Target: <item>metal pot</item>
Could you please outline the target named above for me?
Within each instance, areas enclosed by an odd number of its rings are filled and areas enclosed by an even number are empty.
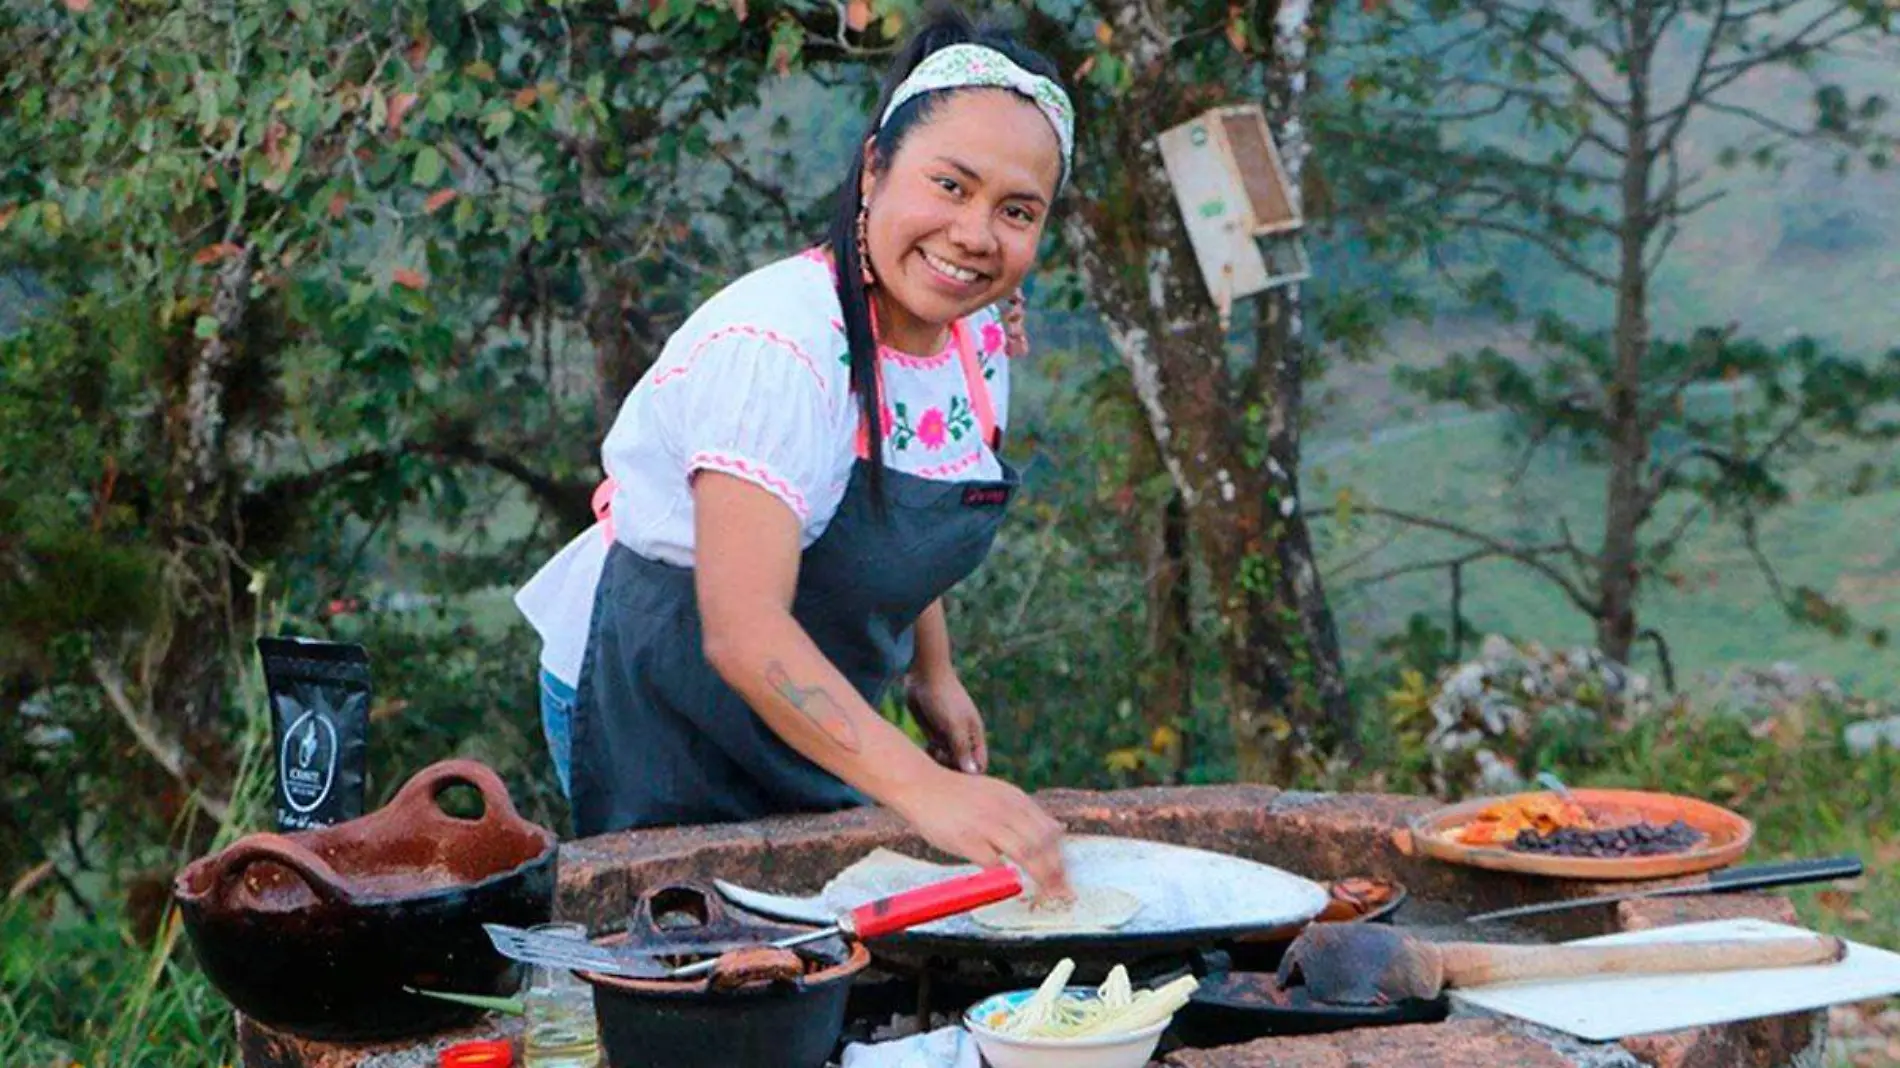
[[[809,967],[801,977],[729,985],[720,974],[691,980],[642,979],[579,973],[593,988],[597,1022],[608,1068],[639,1068],[660,1063],[672,1068],[821,1068],[832,1058],[842,1033],[852,981],[870,962],[870,953],[860,944],[826,940],[797,950]],[[694,956],[693,946],[728,947],[736,943],[762,943],[806,928],[742,920],[725,911],[716,894],[695,886],[667,886],[643,893],[626,934],[599,940],[605,944],[626,943],[640,949],[667,948],[684,961]]]
[[[216,988],[245,1015],[269,1027],[324,1041],[403,1038],[474,1021],[482,1010],[407,993],[404,987],[495,996],[512,995],[521,984],[523,967],[496,954],[481,926],[485,921],[527,927],[550,920],[556,878],[557,836],[518,816],[498,775],[477,761],[451,760],[432,765],[413,776],[389,804],[374,813],[333,827],[287,835],[253,834],[184,868],[173,883],[194,953]],[[454,784],[468,784],[480,791],[485,812],[473,821],[451,816],[436,804],[440,792]]]

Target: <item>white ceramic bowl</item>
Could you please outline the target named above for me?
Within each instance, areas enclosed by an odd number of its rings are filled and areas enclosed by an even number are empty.
[[[995,1068],[1142,1068],[1147,1065],[1172,1017],[1138,1031],[1099,1037],[1059,1038],[1026,1038],[1000,1034],[989,1027],[985,1021],[1003,1010],[1013,1010],[1035,995],[1036,990],[1022,990],[991,996],[968,1009],[963,1019],[987,1064]],[[1097,990],[1089,987],[1069,987],[1067,994],[1094,998]]]

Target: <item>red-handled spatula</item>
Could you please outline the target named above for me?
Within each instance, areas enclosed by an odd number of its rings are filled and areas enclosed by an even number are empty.
[[[859,941],[901,931],[1016,896],[1024,890],[1020,877],[1013,868],[999,867],[923,886],[869,902],[850,911],[830,927],[768,943],[776,948],[789,948],[837,935]],[[713,971],[718,958],[711,958],[672,970],[668,978],[685,978]]]
[[[1019,875],[1013,868],[999,867],[934,883],[869,902],[850,911],[829,927],[784,938],[762,945],[786,949],[836,936],[859,941],[893,933],[1016,896],[1024,889]],[[504,957],[536,965],[642,978],[653,978],[652,966],[639,967],[656,957],[669,955],[665,949],[648,948],[637,954],[618,952],[606,946],[554,936],[540,935],[506,925],[483,924],[493,944]],[[665,972],[665,979],[690,978],[714,972],[719,958],[715,956]]]

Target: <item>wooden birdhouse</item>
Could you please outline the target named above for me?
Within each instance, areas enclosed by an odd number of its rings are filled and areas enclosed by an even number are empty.
[[[1226,322],[1235,299],[1310,277],[1310,266],[1297,233],[1303,225],[1297,198],[1259,104],[1215,108],[1158,136],[1158,145],[1209,294]]]

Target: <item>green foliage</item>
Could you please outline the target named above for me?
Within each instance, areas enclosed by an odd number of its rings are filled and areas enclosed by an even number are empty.
[[[1817,701],[1784,709],[1768,720],[1735,714],[1696,693],[1685,701],[1660,708],[1609,739],[1599,739],[1577,760],[1554,748],[1544,767],[1569,785],[1647,789],[1701,798],[1735,809],[1756,823],[1756,844],[1749,857],[1755,863],[1854,853],[1866,859],[1868,875],[1859,889],[1800,888],[1789,890],[1804,924],[1877,945],[1893,944],[1900,934],[1900,827],[1900,750],[1884,747],[1863,755],[1849,751],[1843,741],[1844,728],[1878,710],[1857,702]],[[1432,687],[1422,676],[1410,672],[1386,703],[1366,706],[1366,722],[1374,739],[1364,773],[1350,783],[1361,788],[1420,790],[1425,766],[1424,754],[1393,744],[1430,701]]]
[[[1140,417],[1099,354],[1039,351],[1034,375],[1012,380],[1012,439],[1011,460],[1023,467],[1026,488],[984,566],[948,599],[960,673],[985,714],[994,764],[1001,775],[1026,787],[1065,786],[1107,788],[1142,781],[1219,781],[1232,774],[1229,736],[1213,682],[1220,676],[1208,590],[1194,591],[1194,638],[1189,650],[1198,684],[1183,721],[1157,723],[1144,704],[1159,698],[1147,673],[1160,653],[1150,647],[1145,567],[1135,533],[1163,507],[1172,486],[1141,443]]]
[[[1647,477],[1639,487],[1645,513],[1702,515],[1734,525],[1752,544],[1763,512],[1791,500],[1790,479],[1801,476],[1822,453],[1884,445],[1900,435],[1893,408],[1900,399],[1900,349],[1870,361],[1850,358],[1803,337],[1775,347],[1725,331],[1704,330],[1687,339],[1655,339],[1645,359],[1649,386],[1634,410],[1652,449]],[[1607,462],[1617,425],[1612,407],[1602,400],[1616,389],[1612,335],[1585,331],[1548,314],[1537,321],[1532,361],[1512,360],[1493,348],[1452,356],[1434,368],[1400,368],[1396,377],[1427,398],[1506,414],[1513,437],[1529,450],[1546,446],[1569,450],[1586,462]],[[1806,587],[1783,590],[1766,555],[1760,561],[1789,617],[1844,635],[1854,629],[1851,615],[1820,592]],[[1673,524],[1647,542],[1640,564],[1644,578],[1660,578],[1672,572],[1684,529]]]
[[[1900,516],[1900,472],[1888,447],[1872,442],[1814,451],[1780,469],[1793,498],[1759,518],[1755,540],[1788,591],[1806,586],[1851,609],[1860,638],[1846,642],[1790,616],[1763,575],[1739,525],[1713,522],[1707,514],[1690,522],[1673,559],[1640,593],[1643,621],[1666,639],[1681,686],[1731,665],[1787,660],[1881,697],[1896,694],[1900,673],[1876,643],[1900,623],[1889,583],[1897,558],[1890,531]],[[1372,500],[1407,511],[1457,517],[1462,525],[1495,537],[1537,542],[1566,525],[1582,543],[1599,534],[1605,489],[1604,468],[1568,445],[1552,443],[1528,456],[1504,414],[1399,428],[1340,456],[1326,457],[1306,473],[1309,499],[1328,500],[1349,488],[1355,501]],[[1374,672],[1374,647],[1420,613],[1448,632],[1450,588],[1446,567],[1429,565],[1469,552],[1468,542],[1448,534],[1422,531],[1394,539],[1383,525],[1359,520],[1318,524],[1329,592],[1360,675]],[[1464,567],[1462,614],[1468,636],[1499,633],[1566,645],[1591,641],[1590,623],[1544,577],[1509,559],[1486,559]],[[1661,679],[1654,642],[1641,641],[1631,665]],[[1359,701],[1376,700],[1394,681],[1389,677]],[[1405,572],[1371,586],[1366,580],[1388,572]]]
[[[1636,726],[1606,764],[1593,770],[1558,768],[1570,784],[1664,790],[1707,799],[1734,808],[1757,823],[1757,845],[1751,856],[1756,860],[1791,859],[1854,852],[1867,859],[1865,888],[1848,891],[1809,888],[1791,890],[1803,921],[1817,928],[1875,944],[1892,944],[1900,933],[1900,873],[1891,861],[1900,854],[1900,793],[1900,751],[1883,747],[1863,756],[1847,750],[1842,730],[1865,713],[1843,704],[1821,704],[1791,711],[1768,722],[1754,722],[1713,709],[1675,712]]]
[[[1845,87],[1824,81],[1819,62],[1860,44],[1880,45],[1891,15],[1856,0],[1822,2],[1788,22],[1778,8],[1720,9],[1650,2],[1573,9],[1480,1],[1460,6],[1427,1],[1336,13],[1337,47],[1324,64],[1346,79],[1345,91],[1322,95],[1313,122],[1343,229],[1369,249],[1407,266],[1381,270],[1407,287],[1455,295],[1476,312],[1508,315],[1524,304],[1537,311],[1534,363],[1488,350],[1405,376],[1426,398],[1511,412],[1529,450],[1560,441],[1609,466],[1615,497],[1604,502],[1600,546],[1579,545],[1567,530],[1538,529],[1534,539],[1489,540],[1465,525],[1468,544],[1541,571],[1597,626],[1600,641],[1622,658],[1636,627],[1634,586],[1668,562],[1689,523],[1706,511],[1737,523],[1753,548],[1760,511],[1786,499],[1776,468],[1815,437],[1885,436],[1892,363],[1822,355],[1805,342],[1774,351],[1724,330],[1701,330],[1681,344],[1652,336],[1658,282],[1686,228],[1721,196],[1707,191],[1712,169],[1692,143],[1712,118],[1744,128],[1747,155],[1763,166],[1781,166],[1796,148],[1882,165],[1888,141],[1878,93],[1856,101]],[[1732,85],[1792,68],[1820,82],[1809,122],[1779,113],[1771,100],[1742,99]],[[1817,592],[1777,587],[1776,598],[1790,614],[1845,633],[1849,622]],[[1710,416],[1695,402],[1739,378],[1759,383],[1747,406]],[[1370,314],[1345,319],[1348,349],[1365,349]],[[1524,251],[1537,252],[1544,269],[1520,269]],[[1726,322],[1740,309],[1719,307],[1709,319]]]
[[[335,639],[363,642],[371,657],[375,694],[371,731],[371,805],[385,803],[418,768],[453,756],[481,760],[503,777],[519,810],[528,818],[559,829],[567,826],[566,805],[559,792],[541,734],[535,672],[539,654],[531,631],[519,623],[493,634],[476,626],[465,604],[451,604],[415,612],[373,611],[339,618],[327,630]]]
[[[204,977],[173,957],[169,939],[155,946],[142,943],[126,928],[107,920],[76,924],[49,924],[33,900],[0,903],[0,1059],[23,1068],[59,1068],[74,1063],[149,1068],[235,1064],[236,1038],[228,1022],[229,1006]],[[100,1006],[112,1006],[123,1011],[99,1012]]]
[[[361,638],[372,648],[378,683],[374,784],[387,792],[424,763],[463,751],[497,766],[530,816],[564,825],[539,738],[528,632],[477,627],[466,593],[527,572],[532,558],[571,535],[597,470],[600,407],[583,367],[623,390],[714,280],[805,237],[807,197],[728,170],[785,160],[788,139],[748,146],[728,126],[768,85],[767,26],[779,12],[688,2],[641,10],[518,3],[356,5],[325,0],[276,0],[236,7],[6,3],[0,20],[0,269],[8,295],[0,346],[0,887],[46,860],[54,865],[28,905],[7,912],[9,964],[0,1046],[118,1066],[229,1060],[229,1020],[214,994],[163,946],[146,971],[148,877],[208,848],[216,835],[154,753],[177,758],[214,794],[240,785],[263,696],[239,685],[263,608],[254,577],[292,606],[290,630]],[[325,626],[319,606],[377,581],[403,591],[420,582],[441,605],[429,619],[382,611]],[[525,490],[547,518],[499,527],[484,511],[507,484]],[[459,534],[423,553],[395,530],[406,522],[434,522]],[[259,826],[240,814],[222,832]]]

